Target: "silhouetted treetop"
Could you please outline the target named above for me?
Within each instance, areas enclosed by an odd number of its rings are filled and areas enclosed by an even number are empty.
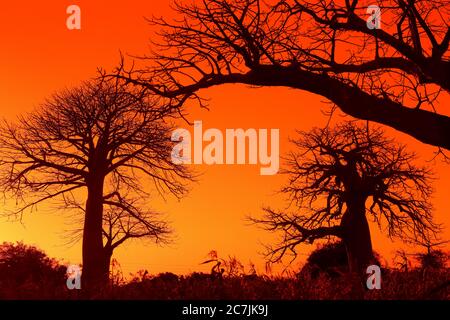
[[[367,258],[371,255],[370,234],[366,219],[372,220],[390,237],[398,237],[402,239],[427,239],[440,229],[433,221],[431,199],[433,189],[431,188],[432,174],[428,168],[414,164],[416,158],[415,154],[407,151],[405,146],[385,136],[380,128],[358,125],[353,122],[347,122],[331,128],[315,128],[307,132],[299,132],[299,137],[292,141],[296,147],[286,158],[286,164],[282,172],[288,175],[288,181],[281,191],[288,196],[291,206],[286,210],[276,210],[266,207],[264,217],[252,219],[265,229],[272,231],[280,231],[282,235],[279,245],[269,248],[269,258],[276,262],[287,253],[296,254],[296,245],[332,236],[343,239],[347,246],[354,244],[359,247],[367,242],[366,252]]]
[[[114,249],[128,239],[143,238],[165,243],[171,231],[167,224],[148,204],[152,189],[162,195],[169,193],[181,198],[187,191],[186,183],[193,177],[185,166],[172,164],[171,157],[172,148],[174,144],[171,140],[173,109],[147,90],[128,85],[124,80],[100,77],[94,80],[87,81],[75,88],[55,93],[33,112],[19,117],[15,122],[4,121],[0,127],[0,191],[16,200],[18,209],[11,214],[21,214],[27,209],[32,209],[42,202],[53,199],[62,202],[62,207],[80,209],[83,214],[83,277],[94,282],[103,282],[107,279],[110,259]]]
[[[449,53],[450,29],[448,25],[450,1],[413,1],[393,0],[380,2],[382,29],[368,29],[366,22],[368,18],[367,7],[374,3],[367,1],[339,1],[327,0],[315,2],[291,0],[267,2],[256,0],[208,0],[194,3],[175,2],[174,10],[179,14],[177,19],[154,18],[149,21],[160,30],[158,39],[154,41],[153,51],[143,60],[149,63],[144,67],[128,68],[122,63],[118,68],[116,76],[147,88],[169,99],[172,106],[181,106],[186,101],[192,99],[204,104],[198,93],[200,89],[227,83],[239,83],[257,86],[284,86],[308,91],[325,97],[334,103],[345,113],[360,119],[369,120],[390,126],[428,144],[450,149],[450,119],[439,105],[440,92],[450,89],[450,70]]]

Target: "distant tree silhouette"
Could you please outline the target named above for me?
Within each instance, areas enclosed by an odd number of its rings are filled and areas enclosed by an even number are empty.
[[[289,176],[289,182],[281,191],[290,197],[291,205],[296,208],[293,213],[265,208],[265,215],[261,218],[253,218],[253,221],[269,231],[279,231],[283,234],[280,243],[274,247],[269,247],[269,259],[274,262],[278,261],[286,254],[296,255],[296,247],[303,242],[313,243],[317,239],[336,237],[342,239],[346,247],[350,271],[361,271],[374,260],[368,218],[372,220],[391,237],[396,236],[403,239],[427,239],[440,228],[432,222],[432,207],[430,203],[431,189],[431,174],[427,168],[414,165],[415,154],[407,152],[405,147],[384,136],[382,129],[359,125],[352,122],[347,122],[332,128],[315,128],[309,132],[300,132],[299,138],[293,141],[296,148],[286,159],[286,168],[282,171]]]
[[[148,208],[149,191],[145,191],[152,182],[160,193],[169,192],[180,198],[186,191],[184,180],[193,178],[185,167],[173,164],[171,160],[171,127],[164,118],[170,116],[170,109],[163,105],[145,89],[131,88],[123,80],[101,78],[89,81],[74,89],[68,89],[54,95],[33,112],[19,117],[17,121],[12,123],[4,121],[0,128],[0,189],[7,197],[13,195],[20,207],[9,214],[21,215],[25,210],[34,208],[40,203],[53,199],[62,202],[64,208],[82,209],[84,219],[82,233],[83,268],[82,283],[88,289],[107,282],[110,260],[114,249],[128,239],[147,238],[160,242],[167,241],[170,230],[166,222],[160,219],[157,214]]]
[[[416,1],[396,0],[377,2],[381,9],[382,29],[369,29],[366,22],[370,18],[366,11],[373,1],[341,1],[327,0],[319,1],[283,0],[272,2],[257,0],[207,0],[195,4],[175,2],[175,9],[180,17],[172,21],[164,18],[154,18],[150,20],[153,25],[161,28],[160,39],[154,41],[156,49],[143,60],[149,62],[146,68],[125,68],[123,62],[116,72],[118,76],[168,98],[174,106],[181,106],[188,100],[196,100],[201,104],[205,103],[198,94],[198,90],[222,84],[239,83],[257,86],[282,86],[308,91],[325,97],[347,114],[357,118],[384,124],[410,135],[422,142],[450,150],[450,119],[445,111],[439,110],[437,104],[441,91],[450,91],[450,52],[449,1]]]
[[[65,288],[66,267],[54,259],[49,258],[44,252],[35,247],[26,245],[20,242],[15,244],[4,242],[0,247],[0,297],[4,294],[6,290],[14,291],[13,294],[20,295],[20,290],[27,290],[35,289],[36,291],[48,288]]]

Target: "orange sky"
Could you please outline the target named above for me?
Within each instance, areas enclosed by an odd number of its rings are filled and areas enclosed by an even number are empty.
[[[144,21],[143,16],[171,14],[167,0],[156,1],[134,0],[123,1],[89,0],[42,1],[4,1],[0,7],[0,38],[2,42],[0,53],[0,114],[9,119],[24,111],[29,111],[52,92],[93,76],[97,67],[112,68],[119,59],[119,51],[132,54],[146,53],[152,29]],[[151,273],[166,271],[181,273],[193,271],[207,271],[208,267],[198,265],[209,251],[215,248],[221,256],[235,255],[246,264],[251,260],[257,264],[258,270],[263,271],[264,262],[258,253],[262,250],[261,244],[270,241],[271,235],[247,225],[244,219],[248,214],[258,214],[262,206],[270,204],[274,207],[283,207],[283,201],[273,194],[285,180],[280,176],[259,176],[259,166],[222,166],[196,166],[203,174],[198,184],[193,184],[191,193],[179,202],[169,198],[166,202],[155,198],[154,207],[167,214],[176,232],[176,241],[168,247],[145,246],[140,242],[132,242],[118,249],[115,255],[126,273],[146,268]],[[280,128],[281,155],[288,149],[287,139],[294,136],[294,129],[306,130],[314,126],[323,126],[328,119],[320,112],[328,108],[323,98],[304,92],[282,88],[252,89],[239,85],[209,89],[203,94],[210,98],[211,111],[192,109],[190,120],[203,120],[203,128]],[[63,230],[69,228],[66,216],[41,206],[38,211],[25,215],[22,223],[0,220],[0,241],[22,241],[42,247],[49,255],[74,263],[81,263],[81,243],[68,247],[65,243]],[[438,161],[435,168],[438,178],[434,202],[436,220],[447,227],[442,237],[449,240],[450,216],[447,211],[450,181],[450,166]],[[391,262],[393,252],[404,245],[400,243],[392,244],[371,225],[374,247],[386,259]],[[72,4],[78,4],[82,10],[82,31],[69,31],[66,27],[66,7]],[[387,130],[400,140],[405,142],[425,160],[432,159],[433,148],[425,146],[406,136]],[[450,101],[448,96],[440,100],[443,109]],[[305,245],[299,251],[306,255],[312,247]]]

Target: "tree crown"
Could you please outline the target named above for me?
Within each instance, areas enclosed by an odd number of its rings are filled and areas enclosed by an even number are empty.
[[[295,246],[306,241],[313,242],[318,239],[334,236],[342,238],[341,221],[351,203],[358,200],[364,206],[365,214],[373,220],[390,237],[398,237],[402,239],[418,241],[429,237],[440,229],[432,220],[432,206],[430,201],[432,174],[428,168],[414,164],[416,155],[407,151],[405,146],[385,137],[381,128],[357,124],[353,122],[347,122],[331,128],[314,128],[308,132],[299,132],[299,137],[293,141],[295,148],[285,159],[286,164],[282,172],[288,175],[288,182],[281,192],[287,195],[291,204],[286,212],[265,208],[264,218],[254,218],[253,221],[270,231],[281,231],[284,235],[277,248],[268,250],[271,254],[275,253],[277,260],[289,250],[295,250]],[[293,206],[295,212],[289,212]]]
[[[145,208],[150,194],[147,190],[151,182],[161,195],[168,192],[180,198],[187,190],[184,181],[192,179],[192,174],[183,166],[173,164],[171,160],[172,142],[170,138],[172,127],[169,120],[173,115],[170,109],[145,89],[136,88],[119,79],[101,77],[84,83],[77,88],[64,90],[53,95],[34,111],[26,115],[20,116],[16,122],[3,121],[0,131],[0,172],[1,190],[6,194],[14,196],[20,208],[12,213],[21,214],[27,209],[32,208],[45,201],[52,199],[62,202],[64,208],[75,208],[84,210],[81,191],[100,186],[103,193],[102,201],[105,207],[104,222],[104,234],[109,244],[116,240],[116,246],[129,238],[151,237],[161,241],[170,231],[164,221],[156,219],[157,213]]]

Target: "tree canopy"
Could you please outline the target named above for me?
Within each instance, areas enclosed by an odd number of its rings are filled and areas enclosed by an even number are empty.
[[[286,157],[285,166],[282,172],[288,175],[288,182],[280,191],[288,197],[290,205],[287,210],[276,210],[269,207],[265,208],[263,217],[251,219],[264,229],[281,233],[280,243],[268,248],[269,261],[277,262],[286,254],[292,254],[295,259],[297,246],[303,242],[312,243],[318,239],[334,237],[343,239],[345,244],[361,245],[368,240],[367,248],[371,251],[370,234],[366,219],[373,220],[389,238],[396,237],[417,242],[432,237],[440,228],[433,222],[432,207],[430,199],[432,192],[432,173],[427,167],[414,164],[416,157],[414,153],[407,151],[406,147],[385,136],[382,128],[366,126],[347,121],[332,128],[315,128],[307,132],[299,132],[299,136],[293,142],[295,149]],[[367,233],[361,232],[367,228]]]
[[[444,106],[439,105],[443,95],[447,95],[450,87],[450,68],[449,53],[450,29],[448,25],[450,1],[412,1],[396,0],[380,2],[382,29],[369,29],[367,25],[369,1],[342,1],[326,0],[320,1],[284,0],[269,2],[257,0],[207,0],[196,3],[175,2],[174,10],[178,13],[178,19],[151,18],[150,22],[160,30],[152,52],[144,57],[145,67],[126,67],[122,62],[115,75],[167,98],[170,104],[177,107],[192,99],[204,104],[198,90],[222,84],[239,83],[255,86],[283,86],[303,90],[323,96],[340,108],[343,112],[359,119],[369,120],[392,127],[425,143],[450,150],[450,119]]]

